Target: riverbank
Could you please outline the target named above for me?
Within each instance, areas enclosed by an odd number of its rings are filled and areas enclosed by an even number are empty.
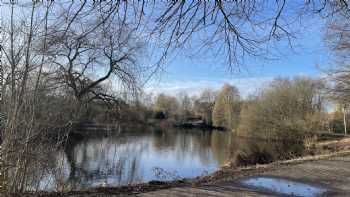
[[[316,196],[348,196],[350,193],[350,172],[349,168],[350,156],[350,151],[344,151],[332,154],[301,158],[283,162],[277,162],[266,165],[261,165],[238,169],[232,169],[228,168],[217,172],[208,177],[206,181],[201,180],[197,183],[190,186],[182,187],[175,187],[168,189],[139,194],[138,197],[153,197],[171,196],[175,197],[179,196],[205,196],[214,197],[218,196],[222,197],[243,196],[287,196],[280,192],[283,188],[276,188],[270,187],[269,189],[256,187],[250,187],[243,184],[243,180],[262,178],[268,178],[277,180],[280,182],[287,180],[293,183],[287,186],[292,188],[297,184],[315,187],[321,189],[325,192]],[[308,189],[304,191],[295,191],[307,196],[311,196]]]
[[[317,146],[321,146],[328,150],[328,153],[311,156],[307,156],[290,160],[282,161],[277,161],[269,164],[248,166],[238,168],[229,163],[221,168],[222,169],[207,176],[170,182],[165,182],[153,181],[148,183],[112,188],[99,188],[82,191],[76,191],[60,193],[28,193],[24,196],[40,196],[51,197],[60,196],[64,197],[91,196],[120,196],[133,195],[160,196],[162,195],[156,192],[168,192],[176,188],[184,188],[183,191],[186,191],[186,187],[190,192],[192,188],[196,188],[210,185],[214,185],[233,182],[238,179],[244,177],[263,175],[277,176],[278,174],[305,182],[311,182],[316,183],[320,182],[316,178],[308,177],[305,173],[309,172],[306,167],[318,166],[313,164],[320,162],[323,169],[319,168],[320,172],[315,172],[317,169],[309,171],[321,175],[330,173],[337,176],[340,175],[339,179],[346,180],[346,176],[350,177],[350,172],[347,167],[339,167],[338,169],[334,169],[338,160],[347,159],[350,161],[350,138],[347,138],[339,140],[333,140],[317,144]],[[327,181],[327,177],[321,177],[323,181]],[[334,171],[328,173],[326,169]],[[346,165],[340,161],[340,165]],[[296,174],[302,177],[293,176]]]

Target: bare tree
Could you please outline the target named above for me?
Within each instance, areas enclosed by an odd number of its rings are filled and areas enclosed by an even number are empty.
[[[1,172],[8,176],[9,168],[13,169],[11,172],[13,178],[9,181],[10,191],[23,191],[26,183],[25,179],[29,160],[30,142],[34,134],[33,128],[35,124],[33,114],[33,106],[31,94],[32,90],[28,85],[32,76],[31,71],[36,69],[35,56],[33,53],[33,42],[35,39],[38,22],[34,16],[37,12],[37,3],[33,2],[28,8],[27,13],[29,17],[17,18],[13,17],[19,8],[15,5],[16,3],[11,1],[8,5],[10,9],[10,20],[3,30],[2,37],[10,40],[7,42],[3,42],[1,48],[3,55],[2,62],[3,70],[8,70],[11,76],[7,78],[8,82],[4,83],[3,94],[9,89],[10,100],[1,103],[6,105],[1,106],[2,110],[7,113],[7,122],[5,127],[2,131],[3,158],[6,162]]]
[[[54,63],[57,67],[57,77],[62,83],[71,89],[80,106],[85,102],[95,99],[103,99],[112,98],[112,96],[99,91],[101,85],[109,80],[114,79],[121,81],[128,89],[133,90],[137,89],[137,78],[141,69],[137,63],[143,44],[137,37],[135,30],[127,22],[125,18],[120,19],[115,10],[115,6],[112,6],[108,12],[89,6],[82,4],[80,13],[75,12],[71,13],[65,9],[62,14],[66,16],[58,19],[58,24],[65,23],[59,20],[65,20],[65,18],[70,18],[69,24],[60,29],[53,29],[49,38],[49,53]],[[86,23],[86,18],[93,20]],[[82,18],[85,20],[78,20]]]
[[[49,130],[58,125],[61,109],[57,110],[50,103],[60,100],[68,101],[66,93],[71,91],[80,104],[96,99],[114,100],[113,90],[106,91],[104,88],[107,81],[112,80],[120,81],[129,89],[136,90],[138,76],[140,71],[137,62],[142,44],[135,35],[134,31],[123,16],[121,19],[116,10],[117,5],[108,3],[90,4],[86,1],[80,4],[69,3],[39,2],[24,3],[9,1],[5,6],[10,10],[8,20],[2,24],[1,63],[1,112],[6,112],[7,122],[1,130],[2,149],[1,153],[5,162],[1,164],[1,171],[7,179],[7,188],[10,193],[22,192],[26,189],[28,182],[29,165],[36,163],[45,163],[45,158],[40,157],[43,150],[37,150],[40,143],[44,143]],[[65,105],[61,108],[67,109]],[[69,108],[65,113],[70,112]]]
[[[204,89],[201,93],[199,97],[200,98],[195,99],[194,104],[194,110],[195,114],[200,116],[205,122],[206,124],[211,125],[212,123],[212,114],[215,103],[216,98],[218,93],[211,89]]]
[[[319,131],[325,130],[324,107],[323,97],[321,89],[324,86],[320,85],[322,81],[315,79],[304,77],[298,77],[300,78],[288,79],[275,79],[268,87],[263,89],[261,93],[253,100],[242,108],[241,119],[238,131],[240,134],[273,138],[275,137],[283,139],[304,137],[307,132],[313,133]]]
[[[349,18],[350,16],[348,11],[343,11],[327,21],[327,25],[325,33],[325,41],[328,47],[333,54],[334,58],[335,66],[332,68],[326,71],[327,75],[330,80],[330,84],[328,90],[331,99],[343,106],[343,115],[344,133],[347,134],[347,107],[350,102],[350,58],[350,23]]]
[[[293,48],[298,33],[302,32],[303,28],[296,28],[308,17],[316,17],[329,18],[339,14],[349,15],[349,7],[347,1],[343,0],[328,1],[326,0],[310,0],[298,2],[293,1],[279,0],[273,2],[264,0],[230,1],[214,0],[216,1],[195,1],[191,2],[181,1],[170,1],[160,2],[141,0],[143,1],[118,1],[110,0],[109,2],[117,4],[118,8],[129,13],[128,16],[137,24],[137,27],[150,33],[150,39],[156,41],[162,45],[161,55],[158,63],[164,62],[167,56],[177,49],[192,46],[196,55],[199,51],[215,50],[216,54],[225,55],[229,64],[229,68],[233,69],[242,64],[246,56],[255,57],[270,57],[279,51],[273,50],[275,44],[286,41]],[[160,45],[156,45],[158,50]],[[190,42],[196,40],[198,42]]]

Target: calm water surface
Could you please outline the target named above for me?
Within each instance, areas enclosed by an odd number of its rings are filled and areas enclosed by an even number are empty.
[[[191,178],[207,174],[215,171],[228,161],[234,161],[237,165],[270,162],[284,155],[301,151],[300,147],[286,143],[278,144],[267,142],[236,137],[232,132],[212,131],[206,131],[194,129],[188,130],[171,128],[163,130],[157,129],[122,129],[109,135],[102,135],[98,137],[89,137],[69,145],[64,149],[48,155],[48,163],[41,166],[33,166],[31,174],[32,178],[27,190],[45,190],[49,191],[76,190],[104,186],[118,186],[155,180],[165,181],[186,178]]]
[[[232,134],[230,132],[210,131],[194,130],[169,129],[167,130],[157,130],[133,131],[118,132],[112,135],[97,137],[90,137],[71,145],[64,150],[58,152],[53,155],[53,159],[52,169],[38,169],[32,174],[36,177],[31,186],[32,188],[37,187],[41,190],[45,190],[78,189],[102,186],[117,186],[154,180],[171,180],[185,178],[190,178],[210,173],[216,170],[228,160],[229,156],[229,146]]]
[[[285,195],[292,196],[313,197],[320,196],[326,192],[327,192],[327,189],[323,188],[320,186],[315,186],[307,184],[281,178],[273,177],[254,177],[242,180],[242,183],[247,186],[269,191]]]

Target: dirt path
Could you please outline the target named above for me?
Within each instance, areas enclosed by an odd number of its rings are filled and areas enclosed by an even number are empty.
[[[323,196],[350,196],[350,155],[346,156],[340,156],[324,159],[313,161],[308,161],[297,164],[283,165],[263,172],[259,171],[251,173],[249,176],[256,176],[279,177],[303,183],[322,187],[327,189],[327,193],[324,193]],[[210,197],[215,196],[221,197],[240,196],[280,196],[279,194],[246,187],[242,186],[239,182],[239,178],[231,177],[232,180],[221,181],[208,184],[201,184],[197,186],[187,187],[180,187],[139,194],[136,196],[141,197],[185,197],[208,196]],[[230,179],[230,177],[226,177],[226,179]]]

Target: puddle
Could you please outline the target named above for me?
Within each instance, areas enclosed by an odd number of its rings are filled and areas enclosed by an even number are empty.
[[[298,182],[285,179],[269,177],[251,177],[253,178],[244,179],[240,182],[244,185],[249,187],[253,187],[268,191],[275,192],[280,194],[293,196],[308,197],[314,197],[319,196],[326,192],[328,190],[327,189],[320,187],[310,185],[303,183]]]

